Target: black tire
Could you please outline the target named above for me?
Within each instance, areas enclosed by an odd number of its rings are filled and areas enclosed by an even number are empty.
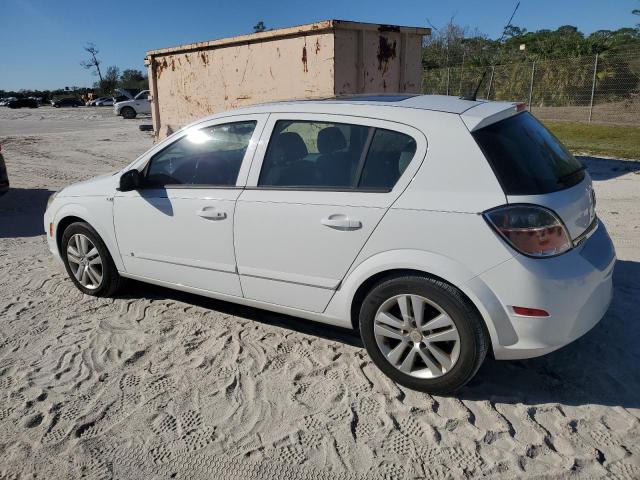
[[[132,107],[123,107],[121,111],[121,115],[126,119],[133,119],[136,117],[137,113]]]
[[[373,362],[390,378],[395,382],[411,389],[438,395],[449,395],[465,385],[476,373],[485,358],[489,345],[489,338],[482,318],[466,297],[456,287],[428,276],[408,275],[384,280],[374,286],[365,298],[360,309],[359,326],[363,342]],[[378,346],[374,332],[374,319],[380,307],[388,300],[399,295],[418,295],[432,301],[443,309],[453,322],[458,332],[460,344],[459,355],[451,370],[436,378],[417,378],[402,372],[389,362]]]
[[[62,236],[60,253],[68,275],[78,289],[88,295],[103,297],[112,296],[121,286],[124,280],[119,275],[112,258],[106,246],[98,234],[88,223],[82,222],[76,222],[69,225],[64,231]],[[75,276],[71,269],[69,260],[67,257],[67,251],[71,237],[76,234],[83,234],[92,242],[98,251],[102,261],[102,278],[100,284],[95,288],[88,288],[81,284]]]

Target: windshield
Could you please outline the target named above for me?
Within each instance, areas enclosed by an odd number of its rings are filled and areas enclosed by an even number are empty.
[[[531,195],[549,193],[568,188],[581,182],[585,175],[583,166],[543,125],[526,111],[517,115],[490,125],[472,133],[474,137],[494,171],[506,195]]]

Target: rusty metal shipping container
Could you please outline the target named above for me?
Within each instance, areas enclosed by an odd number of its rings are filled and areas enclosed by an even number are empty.
[[[311,24],[151,51],[147,52],[146,63],[149,73],[154,131],[161,138],[191,121],[210,114],[245,105],[285,99],[328,97],[345,94],[419,92],[421,79],[421,49],[423,36],[431,33],[427,28],[408,27],[329,20]]]

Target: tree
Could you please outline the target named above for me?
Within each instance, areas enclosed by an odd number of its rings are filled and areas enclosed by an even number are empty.
[[[100,68],[101,61],[97,57],[99,51],[95,44],[91,43],[87,43],[83,50],[89,53],[90,57],[89,59],[80,62],[81,66],[88,70],[95,68],[94,74],[97,74],[100,80],[100,83],[102,83],[103,79]]]
[[[146,82],[146,77],[140,70],[134,69],[125,69],[122,73],[120,77],[120,85],[124,88],[140,88],[145,86]]]
[[[527,32],[526,29],[513,25],[507,25],[504,29],[503,33],[505,37],[509,38],[521,36],[525,34]]]
[[[254,33],[258,33],[263,32],[266,30],[266,27],[263,21],[261,20],[259,21],[258,21],[256,25],[253,26]]]
[[[100,82],[100,88],[104,94],[108,94],[112,92],[118,85],[120,74],[119,68],[115,66],[109,66],[106,71],[104,78]]]

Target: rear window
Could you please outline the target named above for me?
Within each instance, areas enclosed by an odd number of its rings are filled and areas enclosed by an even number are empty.
[[[539,122],[527,111],[480,129],[472,134],[494,171],[506,195],[531,195],[548,193],[566,189],[581,182],[585,175],[583,165]]]

